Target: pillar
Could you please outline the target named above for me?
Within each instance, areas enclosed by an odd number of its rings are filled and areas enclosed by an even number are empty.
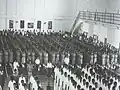
[[[115,30],[113,29],[116,29],[112,27],[108,27],[107,32],[107,39],[110,44],[114,45],[114,40],[115,42],[114,38],[115,40]]]
[[[109,43],[117,48],[119,48],[120,38],[119,40],[120,36],[120,30],[118,30],[115,26],[113,27],[114,26],[109,26],[107,29],[107,35],[108,41]]]
[[[94,23],[88,23],[89,27],[88,25],[88,37],[93,36],[94,30]]]

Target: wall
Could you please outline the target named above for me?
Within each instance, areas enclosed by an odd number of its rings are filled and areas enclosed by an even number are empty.
[[[107,11],[109,12],[113,12],[117,13],[120,9],[120,0],[109,0],[108,4],[109,4]]]
[[[35,26],[34,27],[35,30],[37,27],[37,23],[35,23],[39,20],[42,21],[42,29],[43,29],[47,30],[48,24],[47,22],[49,21],[53,21],[53,30],[59,29],[60,30],[69,30],[70,26],[72,23],[76,15],[76,0],[0,0],[0,29],[10,28],[9,27],[9,20],[14,20],[14,28],[20,29],[20,20],[25,20],[25,29],[29,29],[27,27],[27,23],[30,22],[34,22]],[[18,21],[18,23],[15,22]],[[46,22],[46,24],[43,23]],[[60,22],[61,21],[63,22]]]
[[[90,24],[92,25],[89,30],[89,27],[88,27],[90,23],[91,22],[87,23],[88,25],[86,26],[86,22],[84,22],[84,31],[86,31],[91,35],[95,34],[99,36],[99,40],[104,41],[104,38],[107,37],[109,43],[110,43],[116,47],[118,48],[119,47],[120,39],[119,40],[120,36],[120,29],[116,27],[119,27],[115,25],[112,25],[112,26],[108,24],[109,25],[102,24],[104,23]],[[103,11],[118,13],[120,14],[120,0],[78,0],[77,5],[77,12],[78,10],[91,11],[100,11],[105,12]]]
[[[83,21],[81,22],[85,23],[83,25],[83,32],[86,31],[84,32],[88,32],[88,36],[97,35],[99,40],[103,42],[104,42],[104,39],[107,38],[108,43],[109,43],[117,48],[119,48],[120,38],[120,27],[116,26],[117,25],[112,25],[106,24],[95,22],[88,22],[87,20],[87,22],[84,20],[85,21],[81,20],[79,22]]]
[[[31,30],[33,29],[28,29],[27,24],[29,22],[33,22],[34,24],[34,29],[37,29],[37,22],[38,20],[42,21],[41,29],[47,30],[48,28],[48,21],[52,21],[53,23],[53,30],[55,31],[62,30],[66,31],[65,30],[69,31],[73,24],[79,10],[99,11],[103,11],[107,10],[109,12],[117,12],[120,8],[120,4],[119,6],[120,0],[0,0],[0,29],[4,29],[9,28],[9,20],[14,20],[14,28],[20,29],[20,20],[25,20],[25,30]],[[120,40],[118,39],[120,35],[118,34],[120,34],[118,30],[114,29],[111,30],[113,31],[110,31],[108,27],[103,27],[100,25],[94,25],[93,35],[94,34],[95,34],[99,35],[99,39],[103,41],[105,36],[109,37],[109,42],[118,47],[118,43]],[[85,23],[84,27],[84,31],[88,31],[89,33],[89,24]],[[113,32],[114,32],[113,38],[115,39],[113,39],[110,37],[112,33]],[[15,22],[18,21],[18,23]],[[46,24],[43,23],[46,22]],[[112,30],[116,30],[114,31]],[[107,32],[107,36],[106,34]],[[109,33],[110,35],[108,35]]]
[[[108,1],[106,0],[0,0],[0,29],[10,28],[9,27],[9,20],[14,20],[14,28],[16,28],[20,29],[20,20],[25,20],[25,29],[29,29],[27,27],[27,23],[30,22],[34,22],[35,24],[34,29],[38,28],[37,27],[37,20],[41,20],[42,21],[42,25],[42,29],[47,29],[48,26],[47,23],[50,20],[54,21],[53,22],[53,30],[70,30],[70,28],[71,28],[75,18],[79,10],[85,10],[96,11],[96,10],[100,11],[104,11],[107,7],[108,6],[106,2]],[[46,23],[47,24],[43,24],[45,21]],[[15,22],[18,21],[18,23]]]
[[[82,10],[88,11],[86,10],[91,11],[97,11],[95,10],[100,11],[106,11],[104,10],[108,8],[108,0],[77,0],[77,11]]]
[[[83,23],[83,33],[84,31],[90,33],[87,35],[90,36],[95,35],[99,36],[98,39],[103,42],[104,42],[104,38],[108,37],[107,36],[107,27],[101,24],[101,23],[87,22],[83,21],[84,25]],[[91,32],[91,35],[88,35],[90,34]]]

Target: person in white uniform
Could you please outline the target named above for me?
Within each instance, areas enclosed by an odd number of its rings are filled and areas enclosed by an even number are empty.
[[[24,80],[21,80],[21,84],[19,84],[19,90],[25,90],[24,84]]]
[[[93,54],[92,52],[91,57],[90,64],[93,64]]]
[[[94,64],[98,63],[97,62],[97,53],[95,53],[94,56]]]
[[[109,62],[109,53],[107,56],[107,65],[108,67],[110,63]]]
[[[70,62],[69,57],[68,55],[67,55],[64,60],[64,63],[67,65],[69,65],[69,60]]]
[[[80,57],[80,62],[82,66],[83,63],[83,54],[81,52]]]
[[[52,74],[52,68],[54,67],[50,61],[47,63],[47,67],[46,65],[47,69],[48,76],[49,78]]]
[[[16,69],[18,72],[19,63],[15,60],[13,64],[13,68],[15,72]]]
[[[21,81],[23,80],[25,84],[26,82],[26,80],[24,76],[23,75],[22,73],[20,77],[19,78],[19,82],[18,80],[20,86],[22,84]]]
[[[37,77],[36,77],[33,84],[32,85],[32,90],[38,90],[37,79]]]
[[[0,90],[2,90],[1,84],[0,86]]]
[[[116,65],[117,63],[118,55],[116,53],[114,59],[115,57],[114,62]]]
[[[8,81],[8,86],[9,90],[16,90],[14,88],[14,84],[17,83],[13,80],[13,76],[11,76],[11,78],[9,82]]]
[[[105,66],[106,55],[105,52],[102,56],[102,65]]]

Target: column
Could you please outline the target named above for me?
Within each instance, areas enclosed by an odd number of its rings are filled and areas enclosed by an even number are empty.
[[[116,40],[117,42],[116,38],[117,40],[116,36],[117,38],[116,34],[117,36],[116,32],[116,28],[112,26],[109,26],[107,29],[107,37],[108,43],[110,43],[112,45],[116,46]],[[117,29],[117,31],[118,31],[118,30]],[[119,44],[119,43],[118,42],[118,44]]]
[[[94,23],[89,23],[88,30],[88,37],[93,36],[94,30]]]
[[[114,45],[115,37],[115,30],[113,29],[116,29],[112,27],[108,27],[107,30],[107,39],[110,44]]]

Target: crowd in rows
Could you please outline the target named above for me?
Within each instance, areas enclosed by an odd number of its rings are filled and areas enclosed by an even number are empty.
[[[0,85],[1,89],[0,90],[3,90],[5,82],[5,77],[7,81],[8,77],[10,77],[10,81],[8,82],[8,86],[9,90],[43,90],[43,89],[41,85],[40,79],[39,78],[39,74],[35,73],[38,72],[40,72],[44,70],[45,71],[46,69],[45,75],[49,76],[50,78],[52,75],[52,68],[54,67],[51,62],[48,62],[47,65],[41,64],[39,60],[40,59],[36,59],[36,62],[35,63],[31,63],[31,60],[30,62],[26,64],[22,64],[16,61],[16,59],[13,63],[9,64],[12,65],[7,69],[5,65],[5,68],[3,64],[3,67],[1,63],[0,66]],[[11,74],[8,74],[8,72],[11,72]],[[47,70],[48,68],[48,72],[47,74]],[[44,75],[43,72],[42,74]],[[38,74],[38,78],[37,76]],[[36,71],[33,71],[34,70]]]
[[[103,67],[99,65],[94,65],[88,64],[84,66],[72,65],[68,65],[66,64],[62,66],[58,66],[56,67],[54,73],[55,71],[55,84],[54,86],[55,90],[120,90],[120,76],[118,75],[110,69],[107,67]]]

